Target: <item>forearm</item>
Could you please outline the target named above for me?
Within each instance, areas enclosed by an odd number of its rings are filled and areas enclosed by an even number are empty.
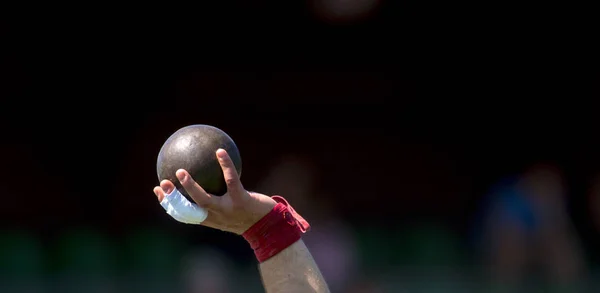
[[[329,292],[327,285],[308,249],[303,241],[299,240],[276,255],[265,261],[260,264],[260,270],[263,283],[267,293],[327,293]]]
[[[310,229],[309,223],[298,214],[294,210],[285,199],[279,196],[272,196],[246,191],[240,181],[236,166],[225,150],[219,149],[216,153],[227,188],[227,193],[222,196],[212,196],[196,183],[190,173],[182,169],[176,171],[175,175],[195,204],[189,202],[187,198],[177,192],[174,183],[169,180],[164,180],[153,190],[161,205],[175,220],[189,224],[198,224],[242,235],[249,243],[259,261],[261,274],[265,288],[268,293],[329,293],[328,288],[310,253],[301,239],[302,235]]]

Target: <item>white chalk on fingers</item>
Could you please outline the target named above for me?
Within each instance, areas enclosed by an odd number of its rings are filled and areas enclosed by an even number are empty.
[[[170,194],[166,194],[160,204],[171,217],[180,222],[188,224],[200,224],[207,218],[208,214],[207,210],[191,202],[184,196],[175,188]]]

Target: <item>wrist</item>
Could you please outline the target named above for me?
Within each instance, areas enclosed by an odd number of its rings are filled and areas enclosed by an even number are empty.
[[[277,203],[269,212],[242,234],[253,250],[259,262],[263,262],[272,257],[299,240],[305,232],[311,228],[307,221],[298,214],[295,211],[284,198],[277,196],[271,197]]]

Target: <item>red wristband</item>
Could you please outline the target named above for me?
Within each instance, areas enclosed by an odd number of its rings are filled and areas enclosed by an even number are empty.
[[[308,222],[297,213],[283,197],[277,196],[272,197],[278,204],[265,216],[246,231],[242,235],[250,244],[259,262],[263,262],[277,254],[297,241],[301,238],[302,234],[306,233],[310,228]]]

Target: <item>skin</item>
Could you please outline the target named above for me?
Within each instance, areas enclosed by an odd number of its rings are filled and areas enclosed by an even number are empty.
[[[191,177],[187,171],[179,169],[176,173],[177,178],[197,205],[208,210],[208,216],[202,225],[212,228],[241,235],[249,228],[272,210],[276,203],[272,198],[263,194],[246,191],[242,184],[231,159],[225,150],[219,149],[216,155],[223,171],[228,191],[224,196],[216,196],[206,193]],[[310,292],[323,293],[330,292],[327,285],[312,256],[303,241],[299,240],[273,257],[260,264],[260,273],[266,292],[271,293],[299,293]],[[170,193],[176,188],[171,181],[165,180],[153,190],[159,201],[163,199],[165,195]]]

